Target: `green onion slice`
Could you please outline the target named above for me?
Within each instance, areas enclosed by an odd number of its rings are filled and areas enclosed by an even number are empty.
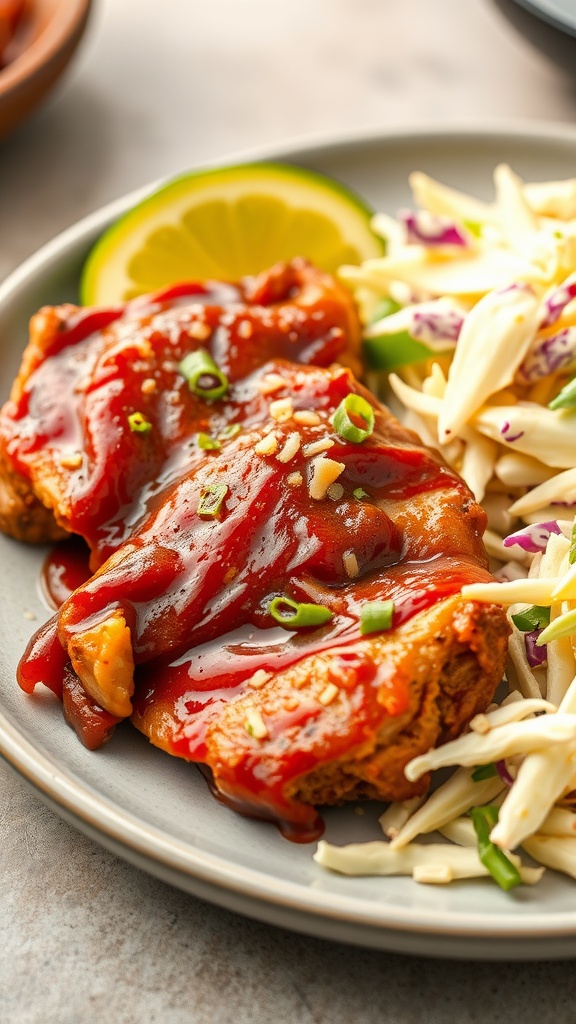
[[[391,628],[394,609],[394,602],[390,600],[383,601],[367,602],[362,606],[360,616],[360,630],[361,634],[367,634],[387,630]]]
[[[241,424],[237,423],[232,423],[227,426],[222,430],[218,436],[223,440],[232,438],[238,434],[242,430]]]
[[[218,516],[220,512],[223,500],[228,492],[228,485],[215,483],[208,485],[202,489],[199,503],[197,509],[197,514],[214,517]]]
[[[332,421],[334,429],[344,440],[356,443],[361,443],[374,432],[374,410],[370,403],[361,396],[351,393],[344,398],[335,411]]]
[[[569,557],[569,564],[576,564],[576,523],[572,529],[570,544]]]
[[[140,412],[135,412],[128,415],[128,422],[131,432],[140,433],[144,434],[150,432],[152,428],[151,422]]]
[[[285,596],[278,596],[271,601],[269,609],[271,615],[280,625],[290,628],[297,628],[321,625],[329,621],[333,616],[332,611],[325,606],[309,603],[299,603]]]
[[[185,377],[192,392],[200,397],[210,400],[220,399],[228,391],[228,380],[224,373],[219,369],[205,349],[201,348],[188,354],[180,363],[178,368],[180,373]]]
[[[203,450],[218,450],[222,447],[219,441],[210,437],[210,435],[199,431],[197,439],[198,447]]]
[[[370,496],[362,487],[358,487],[353,491],[353,495],[357,500],[361,500]]]
[[[464,219],[462,223],[466,230],[476,238],[481,238],[483,233],[483,227],[481,222],[473,220],[468,219]]]
[[[536,641],[536,646],[543,646],[553,641],[576,633],[576,609],[573,609],[561,615],[560,615],[551,623],[542,630]]]
[[[532,606],[511,616],[515,626],[522,632],[529,632],[546,627],[550,621],[550,607]]]
[[[477,782],[483,781],[490,778],[495,777],[498,773],[495,763],[489,763],[484,765],[479,766],[472,772],[471,777],[472,781]]]
[[[478,852],[480,860],[500,887],[507,891],[521,884],[521,878],[517,869],[505,854],[490,839],[490,834],[498,819],[498,809],[492,805],[472,808],[469,813],[472,819],[477,838]]]
[[[571,409],[576,408],[576,376],[564,386],[556,397],[552,401],[548,403],[548,408],[552,410],[561,409]]]
[[[390,297],[385,297],[377,305],[371,318],[371,323],[374,323],[386,317],[394,314],[399,311],[402,307],[400,303]]]

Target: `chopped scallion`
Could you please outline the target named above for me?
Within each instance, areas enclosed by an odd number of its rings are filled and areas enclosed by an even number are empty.
[[[402,307],[401,304],[390,297],[386,297],[378,303],[370,322],[376,322],[399,311]]]
[[[150,432],[152,428],[152,424],[147,419],[141,412],[135,412],[128,415],[128,422],[131,432],[140,433],[144,434]]]
[[[464,219],[463,222],[464,227],[468,230],[470,234],[477,238],[481,238],[483,231],[481,222],[476,221],[468,219]]]
[[[353,491],[353,495],[357,500],[361,500],[369,497],[368,493],[360,486]]]
[[[290,628],[297,628],[321,625],[329,621],[333,616],[332,611],[325,606],[309,603],[300,603],[284,596],[278,596],[271,601],[269,608],[270,614],[280,625]]]
[[[537,648],[543,646],[551,642],[576,633],[576,609],[573,609],[560,615],[543,630],[536,639]]]
[[[489,778],[495,777],[498,773],[495,763],[489,763],[484,765],[479,766],[472,772],[471,777],[472,781],[477,782],[483,781]]]
[[[374,432],[374,410],[370,403],[362,396],[351,393],[344,398],[335,411],[332,419],[332,423],[335,430],[344,440],[356,443],[361,443]]]
[[[222,447],[219,441],[210,437],[208,434],[199,431],[197,439],[198,447],[203,450],[218,450]]]
[[[569,559],[569,564],[576,564],[576,523],[572,529],[570,542]]]
[[[511,616],[514,625],[522,632],[531,632],[538,629],[542,629],[550,623],[550,607],[532,606]]]
[[[492,805],[472,808],[469,813],[472,819],[477,839],[479,859],[500,887],[506,891],[521,884],[521,877],[517,869],[501,849],[491,842],[490,834],[498,819],[498,809]]]
[[[405,329],[392,334],[385,334],[374,337],[365,338],[363,342],[363,353],[368,368],[375,370],[391,371],[401,366],[416,362],[420,362],[430,357],[432,349],[413,338]]]
[[[238,434],[242,429],[240,423],[232,423],[227,426],[222,430],[218,436],[223,440],[232,438]]]
[[[228,485],[215,483],[208,485],[202,489],[199,503],[197,509],[197,514],[215,517],[219,515],[223,501],[228,491]]]
[[[201,348],[188,354],[179,364],[179,371],[185,377],[192,392],[200,397],[210,400],[220,399],[228,391],[228,381],[226,376],[217,366],[205,349]]]
[[[362,635],[387,630],[391,628],[394,609],[394,602],[391,600],[368,602],[362,606],[360,616],[360,631]]]
[[[548,408],[552,410],[563,409],[572,409],[576,408],[576,376],[565,385],[554,399],[548,403]]]

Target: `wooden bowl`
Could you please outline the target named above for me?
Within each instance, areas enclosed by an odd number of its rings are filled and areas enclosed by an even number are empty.
[[[84,32],[91,5],[91,0],[28,0],[26,11],[17,28],[14,37],[5,52],[7,63],[0,68],[0,140],[7,135],[36,108],[48,93],[69,62]]]

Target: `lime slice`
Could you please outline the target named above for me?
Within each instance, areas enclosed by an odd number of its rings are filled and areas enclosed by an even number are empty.
[[[245,275],[257,273],[280,261],[303,255],[324,270],[334,272],[342,263],[357,263],[383,254],[383,245],[370,229],[372,211],[353,193],[335,181],[299,167],[272,163],[258,163],[198,172],[175,179],[127,213],[101,237],[87,259],[81,282],[81,301],[87,305],[110,305],[178,282],[211,279],[234,281]]]

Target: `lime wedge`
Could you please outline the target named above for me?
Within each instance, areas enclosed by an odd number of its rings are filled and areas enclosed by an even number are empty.
[[[234,280],[266,269],[278,261],[303,255],[324,270],[333,272],[343,263],[354,264],[383,254],[383,245],[370,228],[372,212],[360,198],[337,182],[301,167],[271,163],[258,163],[198,172],[177,178],[136,206],[105,232],[87,258],[81,281],[81,301],[87,305],[111,305],[178,282],[207,279]]]

